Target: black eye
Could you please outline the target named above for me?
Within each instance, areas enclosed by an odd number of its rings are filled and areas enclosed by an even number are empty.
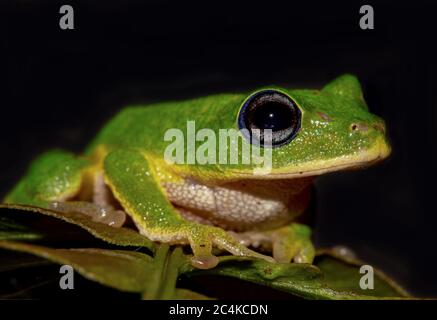
[[[289,143],[295,136],[300,129],[301,117],[301,111],[294,101],[283,93],[273,90],[265,90],[256,93],[249,97],[241,108],[238,120],[239,129],[248,129],[241,132],[249,141],[252,136],[252,141],[259,145],[264,145],[264,138],[263,129],[272,129],[272,146],[280,146]]]

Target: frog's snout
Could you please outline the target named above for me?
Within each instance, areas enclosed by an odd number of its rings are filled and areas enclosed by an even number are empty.
[[[390,155],[391,151],[391,147],[386,134],[386,127],[385,122],[380,118],[378,118],[373,121],[369,122],[363,121],[355,121],[350,124],[350,128],[351,136],[356,136],[362,138],[367,137],[369,138],[362,141],[368,140],[371,146],[366,148],[364,153],[366,158],[381,160],[386,158]]]
[[[370,124],[362,122],[356,121],[358,122],[353,122],[350,126],[350,130],[352,131],[365,132],[369,131],[370,127],[378,131],[383,134],[387,133],[386,132],[386,126],[384,121],[382,120],[378,120],[377,122]]]

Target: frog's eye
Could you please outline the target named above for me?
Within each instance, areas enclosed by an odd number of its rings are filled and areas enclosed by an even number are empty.
[[[239,127],[246,139],[260,145],[264,145],[264,129],[272,129],[272,146],[274,147],[283,145],[289,143],[296,135],[300,128],[301,122],[301,111],[294,101],[286,95],[280,92],[273,90],[266,90],[255,93],[246,100],[241,109],[238,118],[238,123]]]

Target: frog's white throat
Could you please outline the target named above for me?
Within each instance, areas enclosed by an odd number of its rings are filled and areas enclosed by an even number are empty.
[[[169,199],[178,210],[184,218],[201,223],[216,225],[226,229],[239,231],[268,229],[287,224],[305,210],[309,197],[309,186],[312,182],[308,179],[278,180],[274,181],[264,180],[241,180],[212,185],[203,184],[190,178],[181,183],[168,182],[162,183]]]

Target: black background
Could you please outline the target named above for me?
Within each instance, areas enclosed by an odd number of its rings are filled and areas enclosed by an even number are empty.
[[[382,165],[362,171],[337,173],[322,177],[317,181],[317,211],[316,240],[319,245],[346,244],[372,265],[381,267],[413,292],[424,296],[437,295],[436,246],[436,147],[435,138],[437,71],[436,52],[432,46],[436,39],[437,6],[423,0],[405,4],[393,1],[346,1],[342,2],[288,1],[287,5],[268,2],[239,4],[220,2],[189,3],[184,1],[130,1],[78,2],[17,1],[1,3],[1,51],[5,65],[1,73],[6,76],[1,98],[1,122],[0,193],[4,194],[23,173],[33,157],[49,148],[58,147],[79,152],[109,117],[128,103],[177,99],[273,84],[317,88],[341,73],[352,72],[361,79],[371,111],[386,119],[393,148],[393,156]],[[75,30],[60,30],[59,25],[59,9],[62,4],[71,4],[75,10]],[[359,29],[359,7],[364,4],[372,4],[375,11],[375,30]]]

